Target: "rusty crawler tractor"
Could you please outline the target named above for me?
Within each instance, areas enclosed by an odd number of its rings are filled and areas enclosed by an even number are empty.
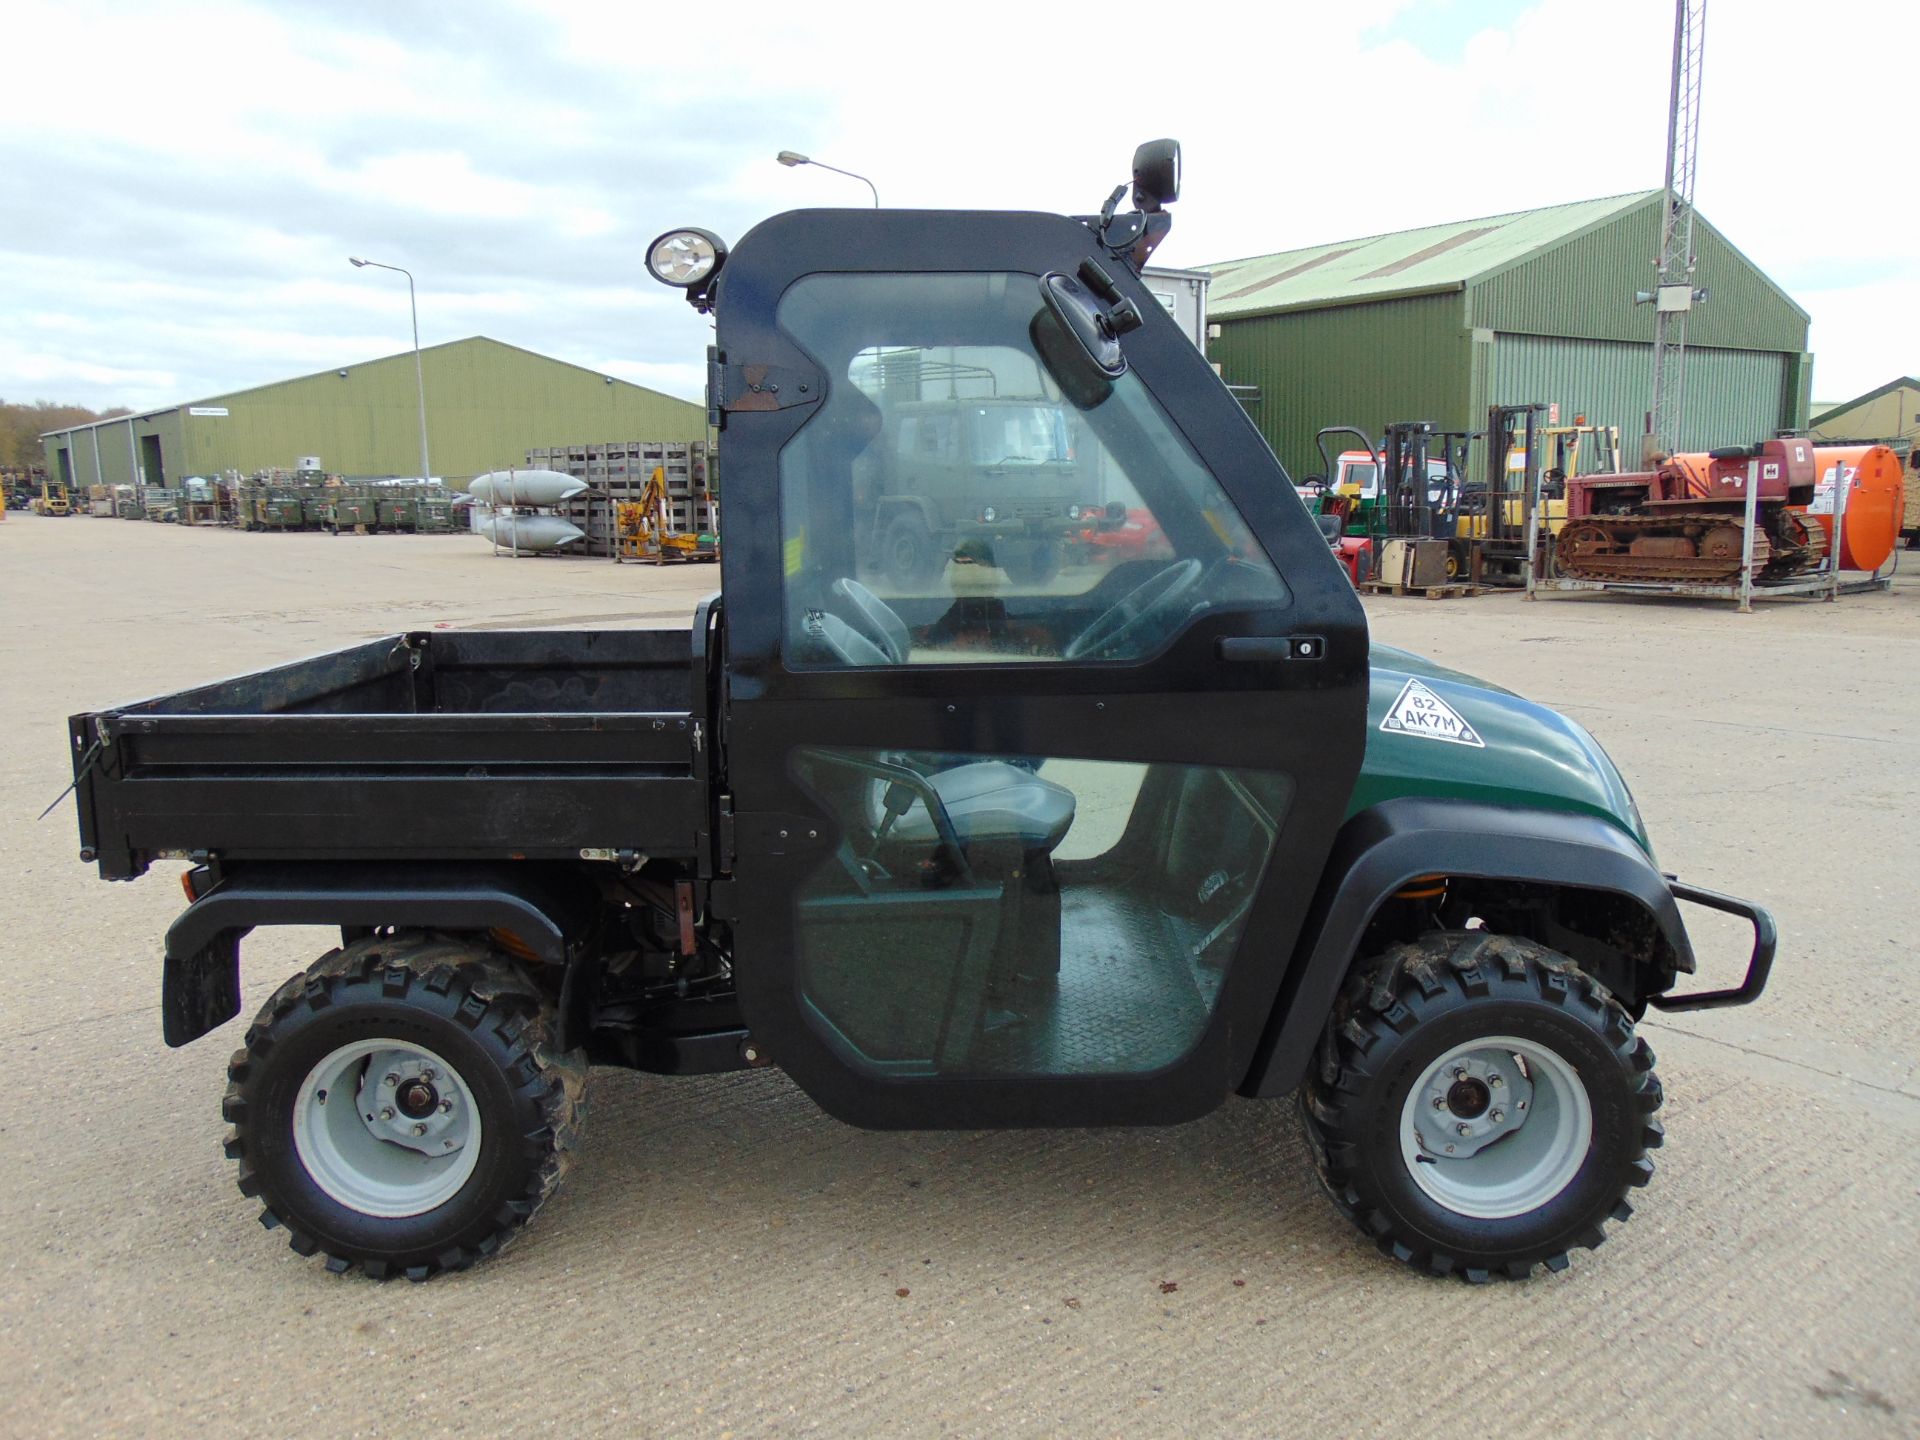
[[[1755,475],[1757,499],[1751,561],[1755,579],[1777,580],[1816,569],[1827,558],[1828,538],[1817,522],[1788,507],[1808,505],[1813,500],[1816,477],[1813,444],[1803,438],[1673,456],[1650,472],[1580,476],[1567,480],[1569,519],[1558,537],[1557,552],[1561,573],[1571,579],[1603,581],[1673,581],[1708,584],[1738,583],[1746,550],[1744,530],[1749,472]]]

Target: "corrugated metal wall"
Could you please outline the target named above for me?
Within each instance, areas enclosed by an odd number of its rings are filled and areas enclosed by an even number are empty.
[[[1229,384],[1258,386],[1260,399],[1248,405],[1250,416],[1295,479],[1323,469],[1313,438],[1318,429],[1337,424],[1357,424],[1375,436],[1391,420],[1431,420],[1444,428],[1461,428],[1468,420],[1471,339],[1462,326],[1460,292],[1221,322],[1221,338],[1208,342],[1208,354]]]
[[[182,467],[182,415],[177,410],[119,420],[90,429],[81,429],[52,436],[43,442],[49,474],[58,475],[58,451],[69,450],[74,485],[133,483],[139,476],[139,468],[146,463],[144,443],[149,437],[158,441],[165,478],[170,485],[192,472]]]
[[[1491,404],[1559,403],[1562,424],[1583,413],[1591,423],[1621,426],[1623,458],[1638,458],[1638,440],[1651,399],[1651,345],[1500,333],[1495,337],[1490,385]],[[1770,438],[1776,429],[1791,425],[1795,402],[1793,358],[1777,352],[1689,347],[1686,353],[1685,418],[1677,441],[1681,450],[1700,450]]]
[[[422,351],[432,468],[440,475],[462,479],[501,466],[523,463],[527,449],[591,439],[704,440],[706,416],[702,407],[488,339],[477,338]],[[183,474],[293,466],[299,456],[318,455],[329,472],[353,475],[411,475],[419,469],[418,400],[412,353],[210,399],[198,408],[226,408],[227,416],[195,416],[176,410],[187,432]]]
[[[1653,287],[1662,211],[1657,197],[1593,231],[1543,253],[1469,289],[1469,324],[1506,332],[1651,342],[1654,324],[1652,306],[1634,304],[1635,292]],[[1696,283],[1709,289],[1710,297],[1689,316],[1688,341],[1700,346],[1799,353],[1806,349],[1808,319],[1717,231],[1695,217]]]
[[[165,480],[172,485],[189,475],[292,467],[301,456],[318,455],[329,471],[351,475],[411,475],[419,469],[418,396],[410,353],[210,399],[198,404],[98,427],[101,475],[95,472],[93,432],[79,429],[43,441],[50,473],[56,473],[58,450],[69,449],[77,484],[129,484],[152,453],[142,442],[156,436]],[[438,475],[462,479],[501,466],[522,464],[528,449],[589,440],[656,439],[681,442],[706,438],[703,407],[498,342],[478,338],[423,350],[432,467]],[[226,410],[226,414],[192,415],[191,409]]]

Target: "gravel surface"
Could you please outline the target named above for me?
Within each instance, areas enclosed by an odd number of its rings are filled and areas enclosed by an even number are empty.
[[[1780,602],[1747,617],[1707,603],[1591,600],[1368,601],[1375,634],[1565,709],[1598,735],[1628,775],[1667,869],[1774,906],[1785,938],[1771,989],[1758,1006],[1648,1020],[1667,1091],[1667,1143],[1633,1221],[1562,1274],[1478,1288],[1420,1278],[1380,1259],[1318,1194],[1291,1105],[1233,1101],[1199,1123],[1163,1131],[873,1134],[832,1122],[777,1072],[678,1081],[596,1070],[588,1137],[566,1187],[519,1242],[476,1270],[421,1286],[332,1277],[259,1228],[220,1154],[223,1064],[244,1022],[177,1052],[160,1041],[159,939],[183,903],[169,863],[136,885],[105,886],[77,858],[70,804],[33,820],[69,777],[64,716],[413,626],[681,625],[717,572],[491,556],[468,538],[274,536],[11,514],[0,527],[0,869],[8,878],[0,1030],[17,1067],[0,1120],[0,1432],[19,1435],[862,1434],[1912,1435],[1920,1432],[1920,1010],[1912,940],[1920,930],[1920,580],[1836,604]],[[333,938],[308,930],[262,932],[245,947],[245,1015]],[[1702,926],[1705,946],[1732,965],[1735,936]]]

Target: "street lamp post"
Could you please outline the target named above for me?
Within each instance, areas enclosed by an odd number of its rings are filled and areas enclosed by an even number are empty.
[[[408,280],[419,410],[421,481],[431,479],[423,372],[421,361],[414,276],[405,268],[357,257],[349,257],[351,264],[358,268],[371,267],[388,269],[405,275]]]
[[[867,185],[872,193],[875,208],[879,208],[877,189],[872,181],[865,176],[818,161],[797,152],[782,150],[776,157],[779,164],[791,168],[805,165],[809,165],[859,180]]]

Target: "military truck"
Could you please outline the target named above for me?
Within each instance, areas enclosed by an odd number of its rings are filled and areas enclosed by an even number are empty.
[[[1600,1241],[1651,1174],[1663,1093],[1636,1021],[1648,1010],[1741,1004],[1761,994],[1777,942],[1766,911],[1663,874],[1622,776],[1579,724],[1496,687],[1369,641],[1363,608],[1271,450],[1138,275],[1177,192],[1177,147],[1151,143],[1098,215],[802,210],[763,221],[733,249],[698,229],[661,236],[647,265],[717,319],[709,401],[727,436],[730,512],[721,589],[684,630],[412,631],[232,680],[71,718],[82,856],[116,880],[182,854],[188,905],[166,935],[160,1008],[165,1041],[184,1046],[239,1014],[244,937],[267,925],[338,926],[339,943],[276,989],[246,1028],[226,1068],[226,1150],[264,1222],[334,1270],[420,1279],[471,1265],[515,1236],[555,1188],[577,1139],[589,1064],[690,1076],[773,1065],[835,1117],[870,1127],[1161,1126],[1195,1119],[1235,1096],[1296,1104],[1327,1194],[1386,1254],[1428,1273],[1520,1277]],[[875,357],[962,352],[1007,385],[1039,370],[1076,430],[1080,462],[1124,479],[1164,542],[1065,582],[1025,585],[993,566],[950,566],[887,601],[859,579],[862,463],[920,402],[874,381]],[[1699,989],[1682,903],[1744,916],[1753,944],[1737,984]]]
[[[1104,514],[1104,507],[1081,503],[1087,486],[1076,460],[1067,410],[1054,394],[953,396],[929,399],[897,399],[903,382],[916,389],[958,387],[955,376],[992,387],[1001,379],[989,365],[957,366],[910,347],[890,361],[880,380],[892,392],[874,465],[856,499],[871,550],[885,579],[898,588],[927,583],[952,559],[997,565],[1014,581],[1034,583],[1050,580],[1060,569],[1067,538]]]

